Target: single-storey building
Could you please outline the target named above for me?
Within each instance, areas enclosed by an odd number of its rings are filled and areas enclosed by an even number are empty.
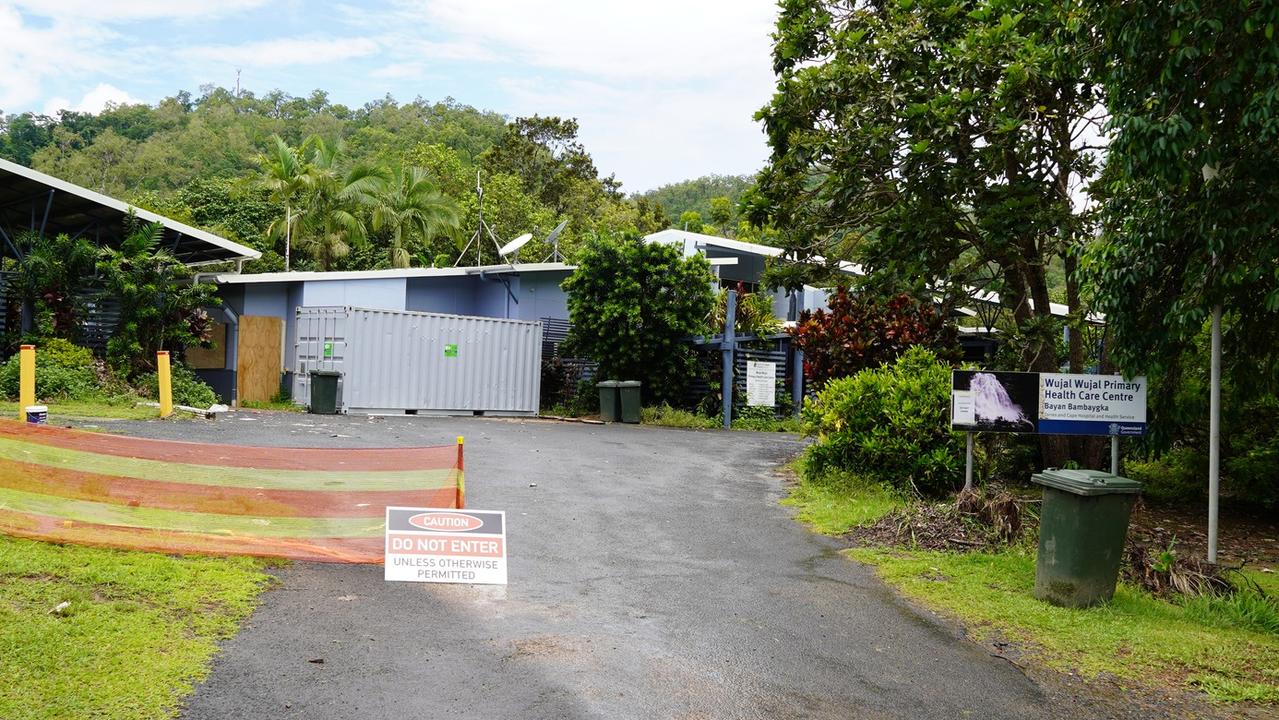
[[[416,268],[339,272],[286,272],[251,274],[226,273],[201,275],[196,280],[216,284],[223,306],[210,310],[215,317],[214,350],[188,351],[188,360],[199,376],[211,385],[225,401],[266,401],[290,385],[297,339],[295,324],[297,307],[349,306],[369,309],[425,312],[524,320],[567,320],[567,299],[560,285],[575,267],[558,262],[446,268]]]

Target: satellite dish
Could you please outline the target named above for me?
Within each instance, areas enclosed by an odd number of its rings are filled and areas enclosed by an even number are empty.
[[[503,257],[513,254],[534,237],[530,233],[526,233],[516,238],[500,248],[498,252]]]
[[[558,262],[564,260],[559,252],[558,239],[559,236],[568,224],[568,220],[564,220],[556,226],[550,234],[546,237],[546,242],[552,246],[552,252],[546,259]]]
[[[554,230],[547,236],[546,241],[548,243],[554,243],[565,228],[568,223],[568,220],[564,220],[556,226]]]

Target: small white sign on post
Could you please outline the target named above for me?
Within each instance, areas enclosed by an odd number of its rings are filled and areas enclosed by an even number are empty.
[[[505,512],[430,508],[386,507],[386,518],[384,580],[392,581],[482,584],[507,584]]]
[[[746,385],[747,389],[747,406],[758,406],[775,407],[776,403],[775,395],[776,387],[776,362],[747,361]]]
[[[952,390],[952,425],[973,425],[975,422],[975,408],[973,394],[971,391]]]

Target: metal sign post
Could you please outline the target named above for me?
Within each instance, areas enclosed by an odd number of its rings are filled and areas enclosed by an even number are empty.
[[[1221,328],[1222,308],[1219,304],[1213,309],[1211,339],[1210,402],[1209,457],[1209,503],[1207,560],[1211,563],[1217,563],[1218,531],[1220,447],[1221,367]]]
[[[970,431],[966,433],[966,463],[964,491],[973,490],[973,461],[974,433]]]

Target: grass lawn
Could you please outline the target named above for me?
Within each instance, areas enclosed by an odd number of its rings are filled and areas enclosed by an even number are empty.
[[[103,401],[57,401],[48,404],[50,421],[61,418],[96,419],[151,419],[158,418],[159,412],[157,408],[135,406],[132,401],[127,403],[113,404]],[[2,402],[0,406],[0,412],[10,417],[18,417],[18,402]],[[175,413],[175,417],[180,415]]]
[[[819,533],[829,535],[840,535],[858,526],[872,523],[892,510],[905,504],[905,500],[881,486],[850,476],[829,477],[822,482],[805,481],[795,485],[781,504],[797,508],[797,518]]]
[[[1081,610],[1055,607],[1032,598],[1035,570],[1034,550],[1016,547],[1001,553],[956,553],[870,548],[848,550],[852,558],[873,565],[885,580],[908,597],[963,620],[977,637],[996,635],[1026,643],[1032,657],[1051,667],[1093,675],[1104,672],[1144,685],[1197,686],[1216,700],[1279,703],[1279,629],[1266,629],[1265,613],[1250,613],[1245,595],[1238,600],[1201,598],[1179,603],[1157,599],[1146,592],[1120,584],[1113,601],[1104,606]]]
[[[722,428],[722,420],[718,417],[712,417],[664,405],[641,408],[641,424],[690,429],[703,429],[716,430]],[[797,433],[802,431],[802,424],[798,419],[790,417],[778,419],[769,414],[765,416],[735,418],[732,424],[732,430],[739,430],[769,432],[786,432]]]
[[[239,406],[244,409],[302,413],[306,413],[306,406],[295,404],[291,400],[279,401],[244,401]]]
[[[1279,703],[1279,603],[1269,603],[1252,591],[1225,598],[1194,598],[1177,601],[1159,599],[1142,590],[1121,584],[1114,599],[1105,606],[1080,610],[1055,607],[1033,598],[1036,547],[1027,541],[995,553],[966,553],[874,547],[857,548],[846,551],[852,559],[874,566],[881,578],[911,599],[963,622],[975,638],[1012,640],[1021,643],[1030,658],[1048,667],[1093,676],[1105,672],[1139,686],[1197,688],[1216,700]],[[908,501],[876,485],[858,481],[854,476],[840,475],[797,483],[783,503],[798,509],[797,518],[821,534],[838,535],[874,521]],[[1272,598],[1279,597],[1279,574],[1255,572],[1247,576]]]
[[[64,718],[145,719],[174,717],[182,699],[207,672],[218,641],[231,636],[253,608],[258,594],[270,583],[263,561],[244,558],[181,558],[158,554],[55,545],[0,536],[0,719],[21,720]],[[50,614],[50,610],[64,601],[71,602],[64,614]]]

